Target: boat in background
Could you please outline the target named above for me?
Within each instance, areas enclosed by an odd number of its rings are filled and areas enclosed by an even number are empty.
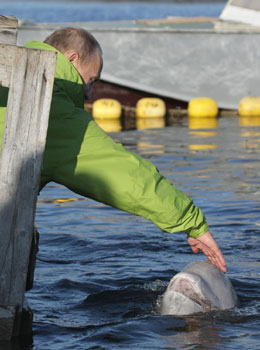
[[[166,102],[168,106],[175,106],[185,107],[190,100],[196,97],[205,96],[213,98],[221,109],[237,109],[241,99],[246,96],[259,95],[260,69],[260,27],[255,25],[236,23],[230,21],[222,20],[222,14],[219,18],[211,18],[197,17],[193,18],[173,17],[157,20],[63,23],[49,23],[21,24],[18,31],[18,45],[23,45],[30,40],[43,40],[56,29],[70,26],[83,28],[91,32],[101,44],[104,56],[104,65],[101,82],[96,84],[93,94],[92,101],[102,97],[115,97],[122,103],[126,105],[134,105],[139,97],[152,96],[162,97]],[[228,2],[224,11],[235,4],[256,4],[255,11],[259,8],[258,1],[249,1],[236,0]]]
[[[222,12],[220,18],[221,19],[225,21],[232,21],[240,23],[244,23],[256,26],[260,26],[260,1],[258,0],[229,0],[226,6]]]

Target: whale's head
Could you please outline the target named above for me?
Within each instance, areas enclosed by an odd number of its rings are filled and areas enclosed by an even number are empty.
[[[179,273],[172,278],[162,298],[160,309],[162,315],[187,315],[200,312],[207,312],[215,310],[222,310],[229,309],[235,306],[237,302],[237,297],[229,279],[226,275],[209,262],[205,261],[197,261],[187,266]]]

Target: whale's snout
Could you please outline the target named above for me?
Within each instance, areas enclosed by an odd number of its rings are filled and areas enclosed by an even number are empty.
[[[222,310],[231,308],[235,306],[237,301],[236,295],[231,283],[226,275],[208,262],[204,261],[197,261],[187,266],[179,273],[172,278],[161,300],[161,314],[166,315],[187,315],[200,312],[207,312],[215,310]]]

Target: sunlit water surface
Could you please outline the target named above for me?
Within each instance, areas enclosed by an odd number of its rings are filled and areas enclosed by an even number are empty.
[[[145,219],[128,214],[76,195],[61,186],[52,183],[44,189],[39,197],[36,222],[40,233],[40,250],[38,256],[34,289],[26,294],[34,313],[33,338],[25,348],[44,350],[81,349],[166,349],[259,349],[260,339],[260,299],[259,292],[260,270],[260,222],[259,218],[260,172],[260,126],[241,126],[242,122],[237,117],[219,119],[217,128],[212,128],[210,122],[199,129],[200,125],[195,125],[196,129],[190,129],[187,122],[163,129],[121,132],[111,136],[124,144],[126,148],[141,155],[155,163],[162,173],[194,199],[195,203],[202,208],[227,261],[228,273],[241,303],[235,310],[207,315],[199,315],[187,317],[159,316],[157,309],[157,302],[172,276],[190,262],[204,257],[193,255],[186,241],[186,235],[182,233],[174,234],[162,233],[156,226]],[[23,349],[17,343],[12,349]],[[253,122],[260,125],[259,119]]]

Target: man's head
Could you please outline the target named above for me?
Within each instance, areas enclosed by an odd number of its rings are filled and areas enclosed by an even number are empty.
[[[97,41],[90,33],[83,29],[77,28],[63,28],[52,33],[44,42],[54,47],[66,56],[76,69],[82,78],[84,85],[85,94],[87,98],[90,98],[91,89],[94,83],[99,79],[103,65],[102,54],[102,49]]]

